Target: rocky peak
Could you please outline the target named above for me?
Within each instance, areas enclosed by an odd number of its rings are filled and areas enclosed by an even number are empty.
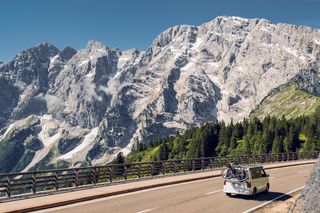
[[[89,40],[91,41],[88,41],[86,48],[87,49],[91,50],[106,51],[109,49],[107,46],[102,43],[98,41],[93,40]]]
[[[59,104],[53,104],[49,106],[49,112],[54,114],[56,118],[62,118],[71,124],[91,128],[96,127],[102,119],[107,107],[110,97],[106,87],[107,87],[108,82],[117,72],[118,55],[120,55],[117,50],[110,49],[101,43],[96,41],[89,41],[86,47],[76,52],[72,50],[68,51],[75,54],[69,60],[64,63],[61,70],[54,72],[57,76],[51,81],[54,82],[49,92],[53,99],[58,100]],[[65,109],[62,112],[61,108]]]
[[[122,52],[123,55],[128,55],[126,54],[133,55],[139,55],[140,54],[140,50],[139,50],[136,48],[131,48],[133,49],[129,49]]]
[[[32,83],[36,79],[38,83],[42,81],[45,84],[47,73],[49,66],[51,58],[59,53],[59,49],[52,45],[48,43],[41,43],[35,47],[30,48],[17,54],[13,60],[1,66],[1,70],[5,72],[11,73],[11,78],[21,82],[28,85]]]
[[[227,22],[231,24],[238,24],[236,25],[247,23],[253,20],[260,20],[258,19],[249,19],[236,16],[218,16],[211,21],[214,22],[215,22],[221,25],[222,24],[223,24]]]
[[[186,25],[177,25],[177,26],[170,28],[166,30],[158,36],[156,38],[153,42],[151,46],[154,47],[158,48],[162,48],[174,41],[175,42],[179,42],[174,40],[176,39],[176,38],[180,40],[179,38],[184,37],[191,38],[187,35],[194,33],[196,33],[197,29],[197,27],[196,26]]]
[[[119,70],[120,70],[127,67],[135,64],[139,61],[141,57],[141,52],[137,49],[136,48],[132,49],[126,50],[120,53],[117,66]]]
[[[49,61],[50,58],[56,55],[60,52],[58,48],[57,48],[53,45],[47,42],[45,42],[37,45],[36,47],[28,49],[25,53],[26,53],[30,56],[32,56],[40,59],[38,60],[42,63]]]
[[[62,61],[66,61],[72,58],[77,52],[76,50],[70,47],[67,47],[63,49],[59,54]]]

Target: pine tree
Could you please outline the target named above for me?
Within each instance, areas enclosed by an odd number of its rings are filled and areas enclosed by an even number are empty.
[[[167,160],[169,156],[169,151],[168,147],[166,143],[162,143],[159,148],[159,153],[158,151],[157,159],[158,161]]]
[[[230,150],[233,150],[237,148],[237,139],[235,135],[232,135],[230,143]]]
[[[283,149],[282,146],[283,142],[283,138],[280,136],[276,136],[273,142],[272,147],[272,153],[275,154],[281,153]]]
[[[112,162],[115,164],[124,164],[125,160],[125,157],[124,157],[122,152],[119,152],[116,157],[114,161]]]

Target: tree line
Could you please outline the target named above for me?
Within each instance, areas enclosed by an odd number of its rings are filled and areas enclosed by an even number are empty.
[[[207,123],[199,127],[190,129],[181,134],[178,133],[174,136],[165,137],[159,140],[146,144],[138,142],[132,154],[127,157],[126,162],[138,161],[194,158],[220,156],[233,155],[243,155],[291,152],[297,152],[320,151],[320,108],[311,116],[303,116],[292,119],[280,118],[267,116],[262,120],[255,118],[245,119],[241,122],[235,123],[232,122],[228,124],[222,121]]]

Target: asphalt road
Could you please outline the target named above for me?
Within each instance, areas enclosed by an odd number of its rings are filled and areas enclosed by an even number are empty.
[[[152,213],[163,212],[170,213],[185,212],[183,213],[192,212],[244,212],[291,191],[301,187],[305,184],[313,165],[302,165],[300,166],[295,166],[269,170],[266,172],[270,174],[270,190],[269,194],[259,194],[254,200],[245,196],[238,196],[228,197],[222,192],[223,182],[222,178],[215,178],[185,183],[146,190],[105,198],[59,207],[37,212],[59,212],[64,213],[68,212],[83,213],[100,213],[104,212],[113,213],[143,213],[148,212]],[[288,198],[290,196],[284,196],[279,200]]]

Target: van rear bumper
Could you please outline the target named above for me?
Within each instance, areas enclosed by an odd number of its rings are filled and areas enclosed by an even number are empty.
[[[245,195],[252,195],[252,192],[250,191],[243,191],[229,190],[223,190],[224,193],[236,194]]]
[[[243,188],[245,187],[234,188],[230,183],[226,185],[225,185],[223,189],[223,192],[226,193],[236,194],[247,195],[251,195],[252,193],[252,192],[251,188]]]

